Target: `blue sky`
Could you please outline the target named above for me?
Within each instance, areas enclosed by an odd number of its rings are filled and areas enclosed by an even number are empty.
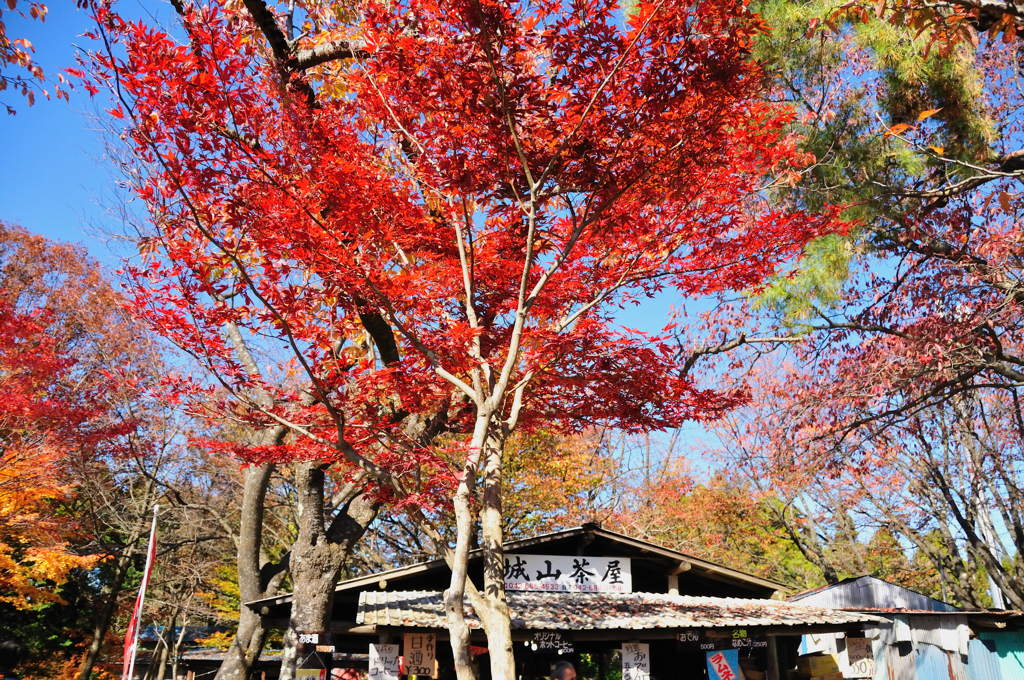
[[[18,223],[30,231],[61,240],[82,243],[99,259],[112,266],[116,263],[102,241],[89,237],[84,230],[85,222],[102,216],[102,210],[96,204],[106,193],[111,181],[110,173],[101,165],[102,146],[83,112],[91,111],[93,104],[81,88],[72,93],[70,103],[38,97],[34,106],[29,107],[23,97],[8,90],[0,100],[17,109],[17,115],[0,114],[0,219]],[[49,75],[69,66],[74,66],[75,44],[84,45],[89,41],[79,36],[90,28],[89,16],[75,9],[74,3],[65,1],[50,4],[50,11],[44,23],[16,17],[12,12],[4,12],[8,37],[29,39],[36,49],[35,58]]]

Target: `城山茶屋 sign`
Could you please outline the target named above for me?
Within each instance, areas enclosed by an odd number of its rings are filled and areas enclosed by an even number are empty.
[[[506,590],[528,590],[590,592],[609,592],[632,593],[631,568],[630,559],[622,557],[576,557],[572,556],[515,554],[504,556],[504,580]]]

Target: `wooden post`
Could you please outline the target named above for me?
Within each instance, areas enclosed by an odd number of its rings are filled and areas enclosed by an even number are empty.
[[[189,680],[195,680],[195,671],[191,670],[188,670],[186,674],[186,679]]]
[[[776,635],[767,635],[767,659],[766,680],[783,680],[779,666],[779,660]]]
[[[666,572],[668,583],[668,594],[673,595],[679,595],[678,578],[678,574],[688,571],[691,567],[691,563],[685,560],[681,560],[673,567]]]

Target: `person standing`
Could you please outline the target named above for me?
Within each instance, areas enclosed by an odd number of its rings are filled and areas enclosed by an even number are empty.
[[[573,664],[567,661],[559,661],[551,666],[551,680],[576,680],[577,674],[573,665]]]

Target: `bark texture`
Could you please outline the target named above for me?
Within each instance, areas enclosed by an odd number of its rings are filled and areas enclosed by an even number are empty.
[[[294,680],[299,661],[297,657],[297,635],[306,632],[329,633],[334,591],[342,566],[352,550],[376,516],[379,504],[364,492],[357,491],[345,502],[328,526],[325,511],[325,464],[314,461],[295,464],[295,480],[297,493],[299,534],[291,552],[293,591],[292,607],[288,629],[285,635],[280,680]]]

